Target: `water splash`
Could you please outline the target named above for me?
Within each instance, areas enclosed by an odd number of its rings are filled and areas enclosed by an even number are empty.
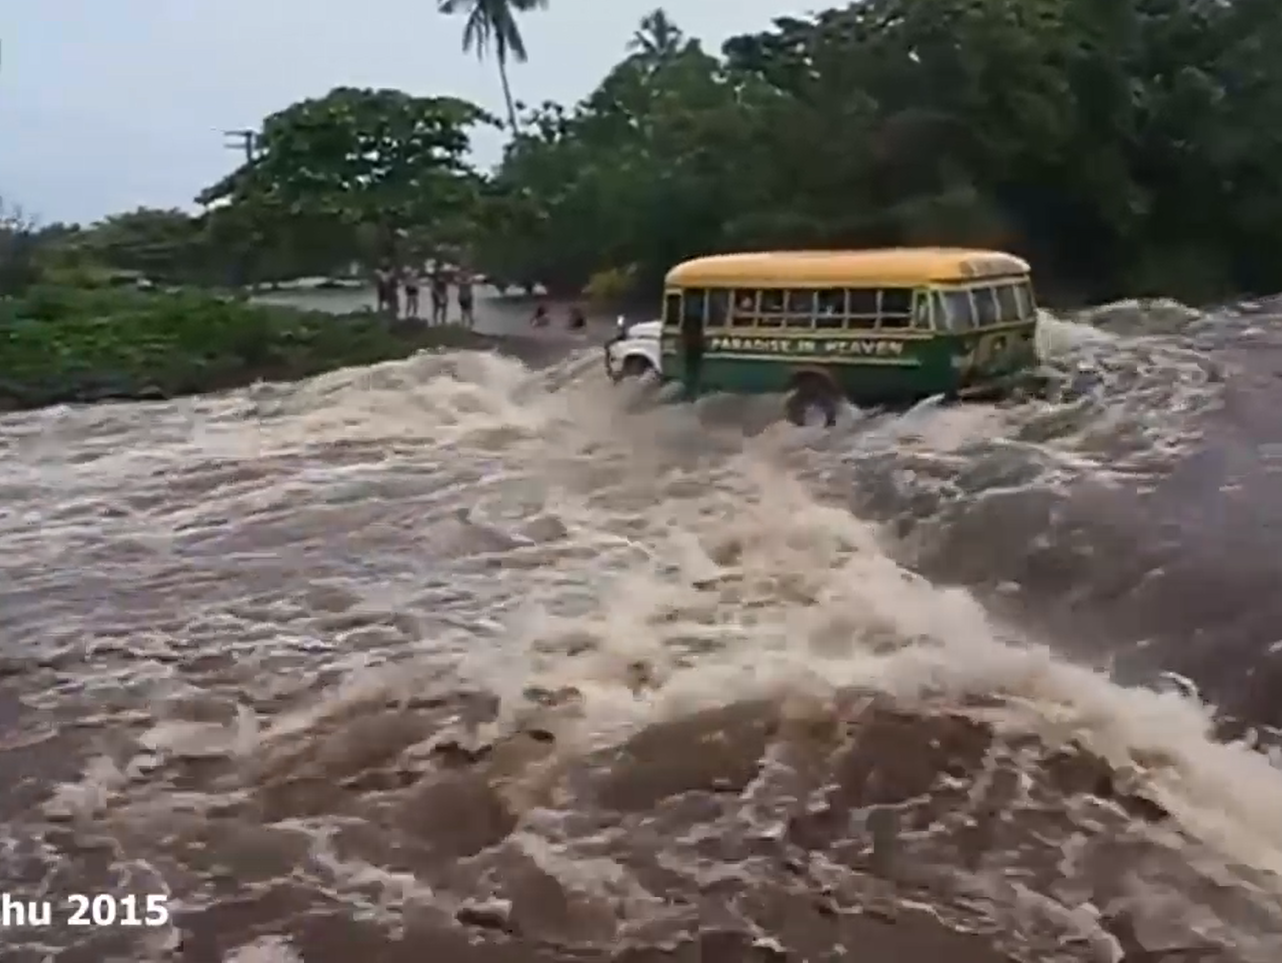
[[[816,960],[835,946],[884,942],[901,956],[928,947],[978,960],[991,944],[1027,959],[1086,958],[1128,946],[1228,946],[1226,959],[1276,959],[1282,872],[1282,775],[1252,746],[1217,741],[1214,713],[1188,693],[1119,687],[1107,674],[1064,660],[1065,643],[996,601],[1037,597],[1029,559],[1071,567],[1077,549],[1055,520],[1085,490],[1108,502],[1159,486],[1199,445],[1224,389],[1214,360],[1190,340],[1191,313],[1176,333],[1140,336],[1048,318],[1040,345],[1064,390],[1041,402],[959,409],[928,404],[900,417],[853,411],[841,431],[804,433],[775,423],[776,400],[659,407],[606,385],[591,351],[537,373],[491,354],[435,355],[185,402],[51,410],[3,419],[0,616],[15,726],[0,762],[17,787],[3,865],[10,887],[165,886],[190,959],[335,959],[393,950],[465,960],[476,943],[604,959],[693,944],[710,959],[787,951]]]

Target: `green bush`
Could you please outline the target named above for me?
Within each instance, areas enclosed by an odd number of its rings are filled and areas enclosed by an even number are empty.
[[[0,406],[9,409],[109,399],[170,397],[243,385],[258,380],[293,380],[336,368],[404,357],[424,347],[477,346],[487,340],[462,329],[389,323],[387,318],[370,312],[342,315],[257,304],[188,291],[166,292],[37,285],[20,298],[0,300]]]

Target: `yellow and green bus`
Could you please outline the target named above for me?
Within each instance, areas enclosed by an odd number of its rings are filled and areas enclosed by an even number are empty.
[[[1028,262],[998,251],[933,248],[904,248],[860,251],[771,251],[700,257],[675,266],[666,277],[660,348],[662,378],[682,381],[691,396],[711,392],[788,393],[787,415],[791,421],[834,423],[844,398],[860,406],[906,405],[934,395],[959,396],[987,391],[1036,365],[1035,334],[1037,312]]]

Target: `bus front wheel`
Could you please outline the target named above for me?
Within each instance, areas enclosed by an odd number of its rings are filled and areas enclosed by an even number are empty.
[[[841,403],[841,398],[834,385],[825,379],[817,376],[811,376],[799,380],[785,402],[785,414],[788,421],[797,426],[822,426],[831,428],[836,426]]]
[[[619,376],[620,380],[627,379],[646,379],[653,378],[656,373],[653,365],[644,357],[637,355],[629,355],[624,360]]]

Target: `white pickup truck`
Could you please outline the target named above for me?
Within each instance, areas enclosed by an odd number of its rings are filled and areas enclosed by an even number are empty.
[[[639,322],[628,325],[621,316],[618,320],[618,334],[605,345],[605,365],[608,376],[616,382],[626,378],[660,377],[662,373],[660,340],[661,334],[661,322],[657,320]]]

